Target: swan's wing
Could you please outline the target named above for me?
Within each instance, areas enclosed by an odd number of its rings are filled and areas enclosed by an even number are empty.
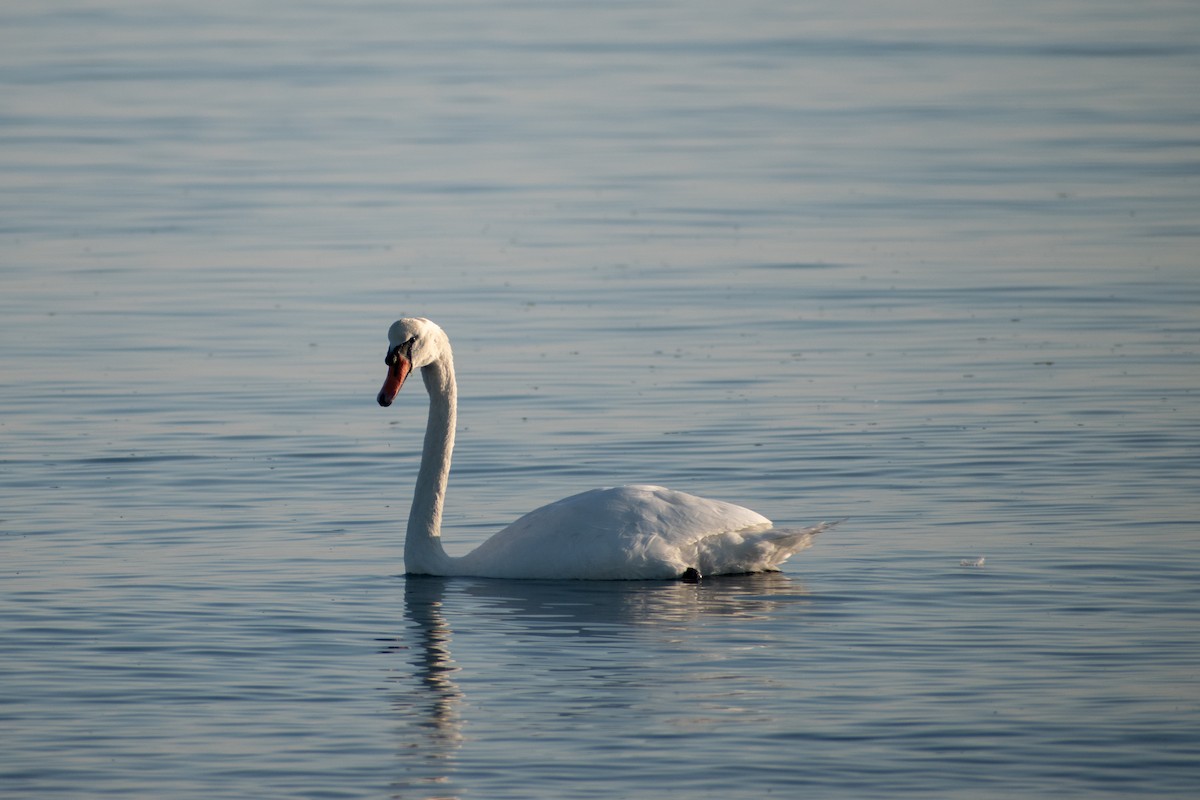
[[[655,486],[624,486],[581,493],[531,511],[460,559],[460,569],[465,573],[495,577],[556,578],[671,578],[696,565],[709,574],[727,569],[716,569],[713,558],[702,558],[702,551],[709,550],[723,559],[749,536],[768,530],[772,522],[758,513],[733,504],[703,498]],[[746,563],[761,561],[756,557]]]

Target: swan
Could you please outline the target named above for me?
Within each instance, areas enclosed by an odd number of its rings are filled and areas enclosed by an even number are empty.
[[[407,574],[515,579],[697,579],[701,576],[775,571],[790,556],[808,546],[826,524],[795,530],[775,529],[767,518],[747,508],[650,485],[634,485],[588,490],[527,513],[462,557],[448,556],[441,543],[441,521],[455,435],[457,390],[450,339],[438,325],[425,318],[403,318],[390,325],[386,358],[388,373],[376,400],[383,408],[391,405],[412,370],[420,369],[430,400],[423,450],[407,526],[404,555]]]

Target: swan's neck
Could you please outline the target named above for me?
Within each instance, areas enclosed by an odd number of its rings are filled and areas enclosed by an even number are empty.
[[[421,369],[430,399],[429,413],[421,461],[408,522],[405,546],[406,572],[417,574],[445,574],[451,560],[442,547],[440,536],[440,526],[454,442],[456,421],[456,384],[452,358],[447,351],[442,359]]]

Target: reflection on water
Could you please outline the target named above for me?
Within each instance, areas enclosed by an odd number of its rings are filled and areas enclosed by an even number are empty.
[[[657,704],[644,696],[664,689],[651,679],[630,680],[630,668],[639,662],[630,656],[649,638],[657,648],[687,639],[688,631],[714,619],[742,622],[768,621],[773,611],[783,605],[810,602],[803,585],[781,573],[712,578],[695,584],[679,582],[514,581],[418,576],[405,577],[404,607],[410,635],[399,637],[381,652],[405,658],[408,667],[390,663],[391,705],[398,718],[404,776],[392,784],[401,797],[414,790],[426,797],[453,796],[457,754],[470,740],[470,709],[486,701],[470,698],[460,683],[484,680],[489,687],[510,681],[536,684],[539,695],[552,696],[562,688],[555,681],[559,671],[605,691],[596,693],[592,699],[644,712]],[[482,657],[487,676],[465,672],[455,661],[451,646],[456,626],[484,640],[483,653],[474,642],[473,662]],[[538,663],[522,665],[521,657],[513,658],[529,640],[537,643]],[[704,671],[674,675],[683,680],[706,682]]]
[[[525,622],[525,631],[531,635],[556,636],[567,630],[594,635],[622,635],[622,626],[682,626],[708,615],[763,616],[779,603],[803,598],[806,592],[801,584],[780,572],[711,578],[695,584],[680,581],[614,582],[590,581],[510,581],[475,579],[465,580],[452,587],[491,611]]]
[[[452,678],[459,668],[453,662],[450,649],[452,631],[442,611],[443,588],[440,579],[408,579],[405,588],[405,611],[413,636],[400,638],[384,649],[383,653],[408,655],[414,680],[410,681],[408,673],[398,667],[389,680],[401,688],[392,698],[392,706],[401,722],[400,761],[408,775],[392,787],[398,789],[405,785],[439,785],[447,782],[454,767],[453,757],[463,740],[461,715],[462,693]],[[411,647],[402,643],[410,640],[414,643]]]

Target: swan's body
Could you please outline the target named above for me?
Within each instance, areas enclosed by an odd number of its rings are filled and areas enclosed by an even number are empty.
[[[529,512],[461,558],[447,555],[440,542],[440,522],[454,440],[456,413],[456,387],[451,349],[446,335],[436,324],[421,318],[405,318],[394,323],[389,331],[388,376],[377,398],[381,406],[390,406],[411,370],[419,367],[430,396],[429,421],[405,541],[405,570],[411,574],[528,579],[664,579],[775,570],[790,556],[807,547],[823,525],[801,530],[776,530],[768,519],[750,509],[654,486],[628,486],[587,491]]]

